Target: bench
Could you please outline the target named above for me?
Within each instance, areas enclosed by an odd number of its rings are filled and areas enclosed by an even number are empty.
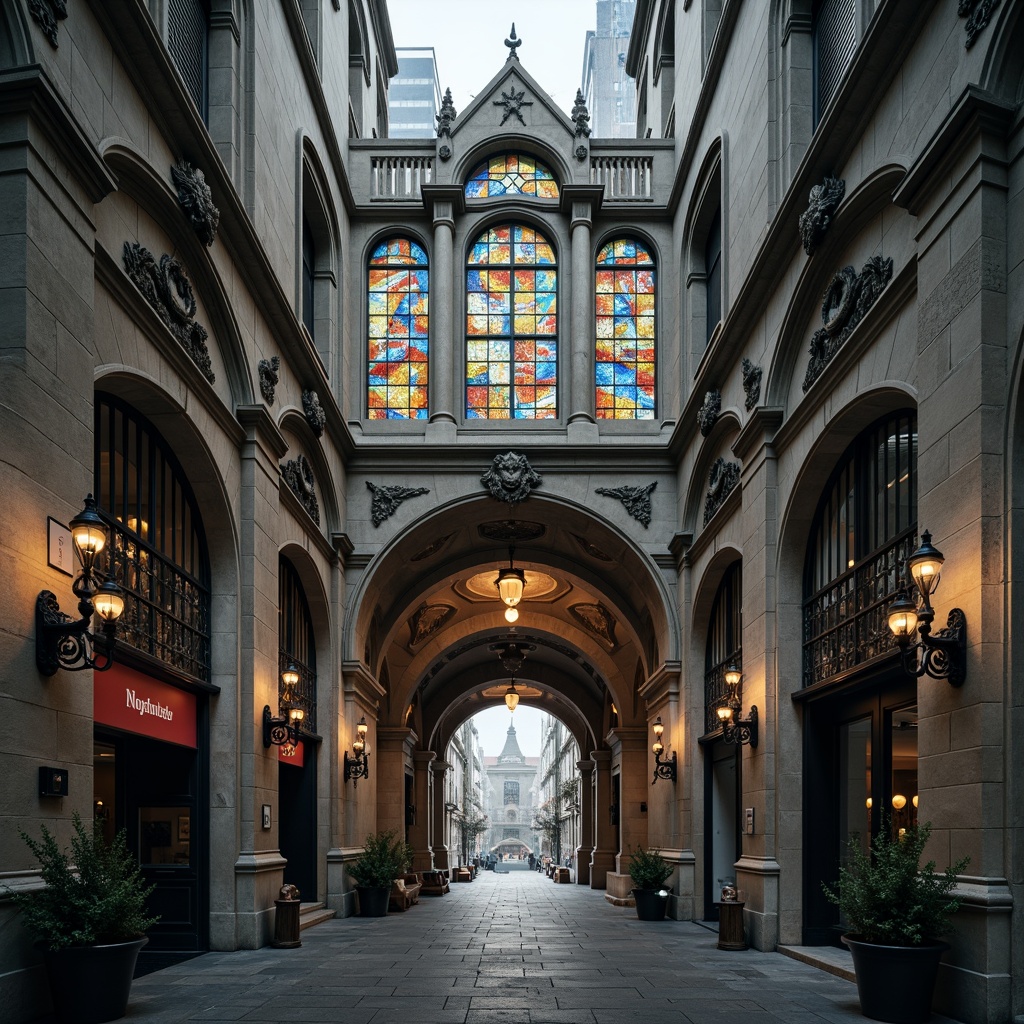
[[[411,873],[393,881],[389,902],[389,909],[403,912],[413,905],[418,903],[422,885],[417,874]]]
[[[447,874],[446,872],[439,870],[427,870],[422,873],[422,886],[421,891],[423,895],[440,896],[449,893],[450,889]]]

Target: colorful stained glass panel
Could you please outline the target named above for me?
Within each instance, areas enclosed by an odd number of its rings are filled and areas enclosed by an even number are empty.
[[[368,334],[367,415],[369,419],[424,419],[428,416],[429,294],[429,275],[426,252],[411,239],[393,238],[377,246],[370,257],[368,275]]]
[[[595,285],[596,340],[595,357],[596,416],[603,419],[653,419],[655,412],[655,272],[654,261],[647,248],[634,239],[617,239],[604,246],[598,254]]]
[[[509,153],[490,157],[478,166],[468,178],[465,185],[465,196],[470,199],[489,198],[511,195],[522,195],[545,199],[557,199],[559,195],[558,186],[550,170],[531,156],[524,154]]]
[[[553,247],[535,229],[521,225],[502,225],[491,228],[470,247],[467,270],[466,379],[466,418],[513,419],[556,418],[557,412],[557,271]]]

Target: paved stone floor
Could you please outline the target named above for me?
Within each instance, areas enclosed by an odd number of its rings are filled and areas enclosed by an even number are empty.
[[[423,899],[407,912],[377,919],[352,918],[329,921],[304,932],[300,949],[211,953],[134,981],[127,1019],[132,1022],[247,1021],[287,1024],[437,1024],[507,1022],[514,1024],[777,1024],[862,1021],[854,984],[776,953],[718,951],[716,934],[690,922],[638,922],[632,909],[611,907],[600,892],[573,885],[556,885],[539,873],[515,871],[508,874],[481,873],[473,883],[453,885],[449,896]],[[932,1024],[950,1023],[936,1014]]]

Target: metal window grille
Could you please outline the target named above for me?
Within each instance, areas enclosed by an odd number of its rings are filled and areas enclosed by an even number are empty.
[[[292,564],[282,557],[279,563],[279,675],[290,664],[294,664],[299,673],[299,681],[294,690],[294,700],[306,712],[302,724],[303,731],[313,734],[317,733],[317,687],[315,637],[311,616],[302,585]],[[279,682],[279,697],[283,695],[283,685]]]
[[[804,627],[804,686],[842,674],[896,649],[887,622],[887,607],[904,578],[904,564],[916,545],[917,501],[917,415],[909,410],[884,419],[864,432],[850,447],[834,473],[817,512],[809,543],[805,582]]]
[[[837,90],[853,58],[857,45],[856,18],[856,0],[823,0],[817,6],[814,16],[814,48],[815,64],[814,119],[816,125]]]
[[[204,120],[207,116],[208,24],[209,18],[206,4],[201,0],[170,0],[168,7],[168,50],[183,80],[187,90]]]
[[[95,411],[95,483],[98,500],[111,528],[107,568],[125,591],[125,608],[118,624],[119,640],[198,680],[210,681],[210,601],[209,570],[205,539],[198,507],[182,469],[161,436],[147,420],[124,403],[108,395],[97,395]]]
[[[742,575],[741,562],[736,562],[727,571],[718,589],[712,610],[706,649],[705,666],[705,734],[713,733],[721,727],[716,713],[719,707],[724,706],[728,692],[724,677],[726,671],[733,663],[737,669],[742,669],[742,614],[741,607]]]

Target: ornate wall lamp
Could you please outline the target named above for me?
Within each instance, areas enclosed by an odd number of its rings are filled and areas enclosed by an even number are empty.
[[[280,700],[280,706],[283,713],[281,717],[272,716],[270,706],[266,704],[263,714],[263,742],[265,749],[273,745],[296,747],[301,739],[301,724],[304,718],[304,711],[295,698],[295,690],[301,675],[294,664],[289,664],[280,676],[283,689]]]
[[[514,567],[514,545],[509,547],[509,566],[501,568],[495,581],[495,585],[498,590],[500,598],[506,606],[505,615],[506,621],[513,623],[518,620],[519,614],[517,607],[522,598],[525,585],[525,573],[523,569]]]
[[[368,726],[363,715],[357,726],[357,736],[353,743],[353,753],[351,758],[346,750],[343,757],[344,773],[344,782],[352,780],[355,787],[359,778],[368,778],[368,752],[366,748],[366,737],[368,730]]]
[[[717,709],[717,715],[722,726],[723,740],[728,743],[748,744],[753,748],[757,748],[758,738],[758,709],[752,705],[748,717],[744,719],[739,717],[741,706],[739,691],[742,674],[733,663],[725,673],[725,680],[729,690],[725,704]]]
[[[671,758],[663,757],[664,747],[662,743],[662,738],[664,727],[659,716],[653,726],[653,731],[655,735],[655,741],[651,748],[655,755],[654,783],[660,778],[675,782],[677,777],[677,753],[673,751]]]
[[[77,621],[61,611],[56,597],[52,592],[43,590],[36,599],[36,660],[39,673],[50,677],[60,668],[72,671],[88,669],[103,671],[111,667],[116,639],[116,626],[125,604],[122,589],[110,578],[101,579],[95,568],[96,558],[107,545],[108,527],[99,514],[93,497],[90,493],[85,499],[83,509],[69,524],[74,548],[83,572],[72,583],[72,591],[79,600],[78,609],[80,617]],[[99,616],[105,642],[105,663],[98,664],[95,653],[95,635],[90,629],[94,614]]]
[[[944,558],[931,544],[931,534],[925,530],[921,535],[921,544],[909,558],[907,564],[921,599],[921,607],[910,597],[907,586],[901,587],[888,611],[888,624],[900,648],[904,668],[911,676],[920,677],[926,675],[936,679],[946,679],[953,686],[960,686],[964,682],[966,663],[966,617],[962,610],[954,607],[949,613],[946,627],[931,635],[931,624],[935,616],[929,598],[936,591]],[[911,642],[915,628],[920,636],[916,643]]]

